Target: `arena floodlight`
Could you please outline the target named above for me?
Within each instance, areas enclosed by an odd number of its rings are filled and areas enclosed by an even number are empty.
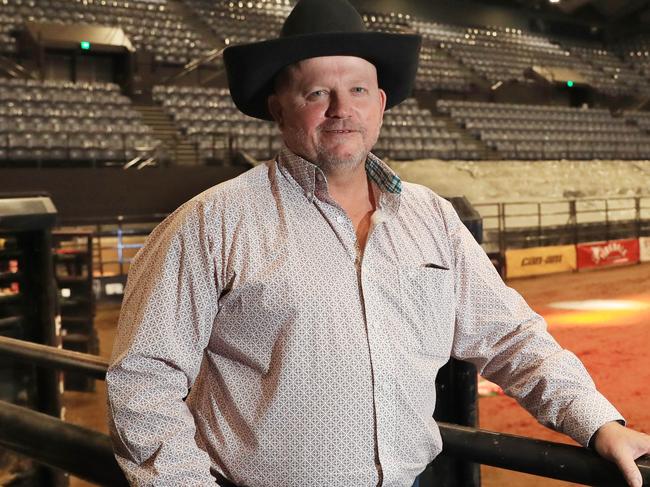
[[[90,50],[91,45],[90,42],[86,41],[81,41],[80,44],[80,48],[83,50]]]

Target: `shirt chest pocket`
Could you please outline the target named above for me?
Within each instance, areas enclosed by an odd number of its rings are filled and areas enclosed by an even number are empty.
[[[423,265],[417,266],[406,266],[400,269],[399,274],[400,285],[401,315],[402,319],[400,325],[405,346],[411,351],[428,356],[448,357],[452,346],[455,322],[455,300],[453,271],[434,264]]]

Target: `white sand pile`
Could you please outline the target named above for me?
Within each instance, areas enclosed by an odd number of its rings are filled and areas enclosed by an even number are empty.
[[[464,195],[473,203],[558,200],[592,198],[611,198],[625,196],[650,196],[650,161],[456,161],[421,160],[409,162],[388,162],[404,180],[422,184],[445,196],[455,196]]]

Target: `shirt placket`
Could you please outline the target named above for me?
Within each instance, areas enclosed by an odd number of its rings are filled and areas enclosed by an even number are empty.
[[[359,277],[360,295],[363,303],[369,350],[371,359],[373,380],[376,438],[376,452],[383,485],[391,485],[395,479],[390,467],[393,447],[396,440],[395,429],[398,423],[398,419],[395,408],[395,397],[396,391],[394,362],[388,339],[382,327],[385,317],[381,297],[375,282],[386,277],[381,275],[383,271],[375,266],[375,259],[381,248],[379,241],[382,231],[382,226],[387,225],[379,208],[374,214],[363,257],[360,262]]]
[[[359,253],[353,223],[341,208],[319,201],[323,213],[337,233],[350,258],[354,260],[357,274],[359,297],[363,305],[367,340],[371,362],[374,394],[376,458],[380,481],[379,485],[385,484],[387,475],[393,477],[387,469],[386,458],[391,456],[390,449],[395,440],[394,429],[397,420],[394,408],[395,381],[391,366],[392,361],[387,339],[384,334],[381,326],[382,316],[381,301],[372,280],[382,278],[374,269],[371,260],[375,245],[372,243],[380,236],[376,235],[379,226],[385,224],[382,218],[373,217],[373,223],[370,228],[363,258]]]

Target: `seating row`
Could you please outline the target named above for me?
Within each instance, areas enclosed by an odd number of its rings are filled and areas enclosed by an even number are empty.
[[[191,60],[205,56],[210,50],[218,46],[210,46],[176,12],[169,8],[166,1],[134,0],[40,0],[36,1],[10,0],[2,0],[0,6],[2,13],[0,20],[4,32],[19,31],[27,20],[38,22],[50,22],[66,24],[96,24],[122,27],[136,49],[151,52],[158,61],[175,64],[184,64]],[[7,45],[0,37],[0,51],[15,50],[15,42],[13,38]]]
[[[632,115],[627,114],[625,118],[616,118],[606,109],[558,107],[486,103],[482,102],[467,102],[451,100],[439,100],[437,106],[440,111],[448,114],[453,120],[487,145],[499,151],[504,158],[537,159],[548,159],[565,158],[585,159],[594,158],[641,159],[649,157],[650,137],[647,132],[640,130],[640,124],[630,124]],[[494,115],[499,113],[503,118]]]
[[[0,80],[0,159],[63,161],[68,159],[79,160],[86,156],[93,160],[127,161],[136,154],[150,151],[161,146],[159,141],[153,136],[152,129],[145,124],[140,114],[134,109],[129,98],[120,94],[118,86],[104,83],[99,84],[59,82],[54,81],[16,80]]]

